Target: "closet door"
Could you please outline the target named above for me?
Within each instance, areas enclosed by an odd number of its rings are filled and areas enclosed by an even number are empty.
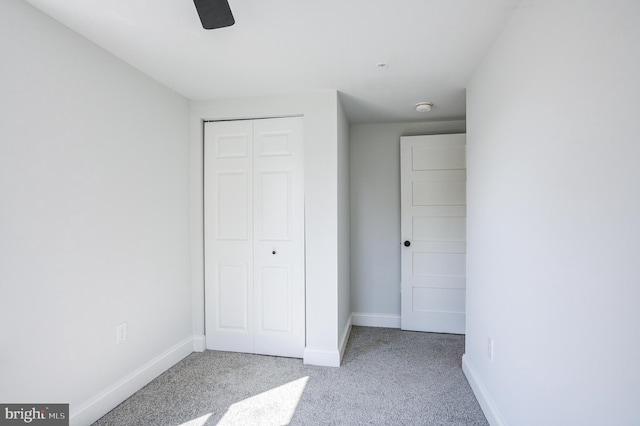
[[[206,122],[205,127],[204,168],[204,195],[205,285],[206,345],[208,349],[243,352],[253,352],[254,317],[253,266],[253,126],[251,121]]]
[[[305,343],[304,302],[304,200],[302,140],[302,118],[284,118],[263,120],[205,123],[205,288],[207,348],[212,349],[295,357],[302,357]]]
[[[254,121],[254,289],[255,353],[302,358],[305,343],[304,230],[304,199],[302,141],[302,119],[298,117]]]

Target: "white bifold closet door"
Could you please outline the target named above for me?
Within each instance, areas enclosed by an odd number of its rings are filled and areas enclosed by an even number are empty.
[[[204,170],[204,210],[206,346],[210,349],[302,358],[305,344],[304,202],[302,117],[212,122],[205,123]]]

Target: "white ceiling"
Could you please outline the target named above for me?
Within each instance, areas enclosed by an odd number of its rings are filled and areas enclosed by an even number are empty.
[[[158,81],[190,99],[198,100],[221,98],[286,94],[327,89],[338,90],[351,123],[391,122],[460,119],[465,117],[465,89],[467,82],[520,0],[228,0],[236,21],[235,26],[214,30],[203,30],[192,0],[25,0]],[[413,106],[423,100],[436,104],[430,113],[417,113]]]

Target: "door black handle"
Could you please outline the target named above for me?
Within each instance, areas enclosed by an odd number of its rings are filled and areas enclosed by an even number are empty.
[[[411,245],[410,241],[406,240],[405,242],[404,240],[404,245],[405,247],[409,247]]]

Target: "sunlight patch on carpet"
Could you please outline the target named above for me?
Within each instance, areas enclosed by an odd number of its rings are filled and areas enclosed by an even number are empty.
[[[178,426],[204,426],[209,418],[211,417],[213,413],[209,413],[199,417],[191,420],[181,424],[181,425]]]
[[[239,402],[231,405],[223,417],[218,424],[220,426],[255,424],[266,425],[282,425],[287,424],[291,421],[309,378],[307,376],[302,378],[288,383]]]

